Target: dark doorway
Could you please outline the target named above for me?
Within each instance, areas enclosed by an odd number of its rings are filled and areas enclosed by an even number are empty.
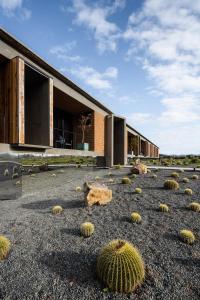
[[[6,75],[8,71],[8,68],[9,60],[4,57],[5,56],[0,55],[0,143],[7,143],[8,141],[8,129],[9,131],[8,125],[9,127],[8,120],[8,103],[7,84]]]
[[[113,161],[114,165],[120,164],[124,165],[125,163],[125,120],[121,118],[117,117],[114,117],[113,127],[114,132],[113,137]]]
[[[25,64],[25,144],[38,145],[48,146],[49,144],[50,119],[49,110],[49,78],[40,73],[29,66]]]

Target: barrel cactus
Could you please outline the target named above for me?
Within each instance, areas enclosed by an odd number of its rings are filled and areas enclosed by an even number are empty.
[[[171,172],[171,177],[175,178],[179,178],[179,174],[177,172],[173,172],[172,174]]]
[[[152,178],[156,179],[158,177],[156,176],[158,175],[154,174],[153,173]]]
[[[0,235],[0,261],[6,258],[10,250],[10,241],[4,236]]]
[[[131,184],[131,182],[130,178],[126,177],[123,177],[121,182],[123,183],[121,184]]]
[[[165,180],[164,184],[164,188],[170,190],[175,190],[179,189],[179,183],[177,181],[173,180]]]
[[[139,214],[140,213],[134,212],[131,214],[131,218],[132,222],[137,223],[141,223],[142,219],[141,215]]]
[[[79,186],[76,187],[76,192],[81,192],[82,190],[83,189]]]
[[[142,193],[142,189],[140,188],[135,188],[135,190],[134,190],[136,194],[141,194]]]
[[[63,210],[63,208],[61,206],[57,205],[52,208],[52,213],[55,214],[61,214]]]
[[[184,184],[185,183],[189,183],[189,178],[185,177],[183,179]]]
[[[193,202],[189,204],[189,209],[190,209],[196,212],[200,212],[200,204],[196,202]]]
[[[193,193],[192,189],[188,188],[184,190],[184,193],[187,195],[192,195]]]
[[[169,207],[165,204],[160,204],[159,206],[159,210],[163,212],[169,212]]]
[[[188,244],[193,244],[195,240],[195,237],[192,231],[183,229],[183,230],[180,231],[180,237],[182,241]]]
[[[119,169],[118,170],[122,168],[123,167],[119,164],[117,165],[115,165],[115,169]]]
[[[138,250],[130,243],[124,240],[113,240],[103,247],[97,259],[97,272],[98,276],[108,287],[112,292],[128,293],[136,289],[144,280],[145,274],[145,270],[143,260]]]
[[[90,237],[94,232],[94,225],[90,222],[85,222],[81,224],[80,228],[81,234],[85,237]]]
[[[134,179],[138,176],[137,175],[133,173],[133,174],[130,175],[130,178]]]
[[[196,180],[200,177],[198,175],[194,175],[193,174],[192,179]]]

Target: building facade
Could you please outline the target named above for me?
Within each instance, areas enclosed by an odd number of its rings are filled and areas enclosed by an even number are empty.
[[[126,164],[128,156],[155,157],[159,157],[159,148],[154,144],[126,123],[125,118],[116,115],[106,107],[74,83],[60,73],[6,32],[0,28],[0,152],[39,152],[45,154],[77,155],[98,156],[104,158],[105,163],[108,167],[117,164]],[[81,120],[87,122],[82,125]],[[88,145],[85,149],[83,144]]]

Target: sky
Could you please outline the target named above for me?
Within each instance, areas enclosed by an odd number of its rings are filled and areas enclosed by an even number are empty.
[[[160,147],[160,152],[166,154],[200,154],[200,1],[182,0],[58,0],[42,1],[38,0],[0,0],[0,25],[11,34],[98,100],[104,104],[117,115],[126,117],[128,123]]]

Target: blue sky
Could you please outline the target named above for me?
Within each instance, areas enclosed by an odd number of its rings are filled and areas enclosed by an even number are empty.
[[[47,1],[31,0],[0,0],[0,25],[39,55],[116,113],[125,116],[130,124],[152,140],[160,147],[161,153],[173,153],[177,154],[188,153],[200,153],[200,27],[200,2],[188,0],[150,0],[146,1],[138,0],[51,0]]]

